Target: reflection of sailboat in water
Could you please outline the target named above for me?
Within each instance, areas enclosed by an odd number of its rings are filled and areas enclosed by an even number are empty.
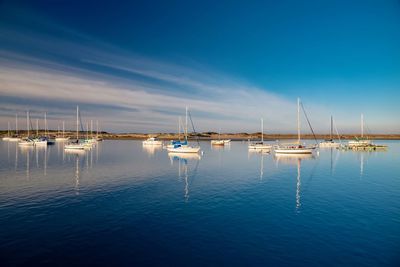
[[[78,195],[79,195],[79,181],[80,183],[79,177],[80,179],[79,172],[79,156],[78,154],[76,155],[75,168],[76,166],[75,171],[75,194]]]
[[[295,163],[297,166],[296,187],[296,211],[300,211],[299,210],[301,206],[301,161],[307,159],[315,159],[315,157],[311,154],[275,154],[275,158],[277,162],[277,163],[282,162],[282,163],[291,164]]]
[[[169,156],[171,161],[171,165],[173,165],[174,161],[178,161],[178,179],[181,180],[183,174],[183,179],[185,184],[184,191],[184,197],[186,201],[189,199],[189,189],[190,183],[189,179],[188,162],[190,160],[195,160],[196,162],[195,168],[194,168],[193,172],[192,181],[197,172],[198,165],[201,158],[199,154],[192,154],[172,153],[168,153],[168,157]]]
[[[254,154],[260,155],[260,180],[264,179],[263,178],[264,172],[264,156],[271,154],[268,152],[270,152],[269,150],[253,149],[254,150],[249,150],[249,156]]]

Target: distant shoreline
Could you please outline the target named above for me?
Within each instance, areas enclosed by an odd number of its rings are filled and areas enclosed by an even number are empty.
[[[115,133],[101,132],[98,137],[108,140],[142,140],[151,137],[155,137],[161,140],[167,140],[178,139],[178,134],[174,133],[146,133],[148,134],[140,133]],[[202,132],[204,133],[192,134],[194,133],[189,134],[189,139],[194,140],[198,139],[201,140],[224,139],[230,139],[234,141],[252,140],[261,139],[261,133],[222,133],[220,134],[212,132]],[[264,134],[264,140],[290,140],[297,139],[297,134]],[[400,134],[372,134],[364,137],[369,139],[380,140],[400,140]],[[344,134],[339,137],[344,140],[349,140],[357,138],[361,138],[359,134]],[[316,134],[316,139],[329,139],[329,134]],[[314,136],[311,134],[302,134],[301,139],[313,140]],[[76,133],[74,132],[65,132],[65,136],[74,138]],[[50,136],[57,136],[57,131],[48,131]],[[2,130],[0,133],[1,137],[7,136],[7,131]],[[19,135],[23,136],[27,134],[26,131],[19,131]],[[86,136],[86,132],[81,132],[80,135],[82,137]],[[44,134],[44,131],[40,130],[39,135]],[[338,139],[337,135],[333,135],[333,139]],[[32,135],[36,133],[36,131],[32,131]],[[179,136],[183,139],[183,133]],[[93,133],[94,137],[97,134]]]

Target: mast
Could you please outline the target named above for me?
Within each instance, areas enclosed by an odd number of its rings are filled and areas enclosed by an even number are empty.
[[[333,118],[331,114],[331,123],[330,134],[330,138],[332,141],[332,137],[333,125]]]
[[[8,137],[10,137],[10,122],[8,120]]]
[[[181,140],[180,136],[181,128],[181,118],[179,115],[178,120],[178,140],[180,141]]]
[[[27,109],[27,132],[28,138],[30,134],[29,123],[29,112]]]
[[[187,117],[188,113],[188,108],[186,105],[186,110],[185,125],[186,123],[185,130],[185,139],[187,142],[188,132],[188,115]]]
[[[64,138],[65,127],[65,123],[63,120],[62,125],[62,137]]]
[[[18,135],[18,115],[16,112],[16,135]]]
[[[36,119],[36,135],[39,136],[39,132],[38,134],[39,131],[39,128],[38,119]]]
[[[77,139],[79,142],[79,106],[77,106],[77,110],[76,125],[76,133]]]
[[[297,124],[298,138],[298,142],[300,145],[300,98],[298,98],[297,101]]]
[[[96,121],[96,131],[97,129],[96,138],[98,139],[99,130],[98,121],[97,119]]]
[[[90,120],[90,131],[91,137],[93,140],[93,120]]]
[[[364,123],[363,114],[361,114],[361,138],[365,137],[364,136]]]
[[[86,140],[90,139],[89,138],[89,124],[87,121],[86,126],[87,130],[86,133]]]
[[[47,138],[47,112],[44,113],[45,125],[45,135]]]
[[[263,118],[261,118],[261,141],[263,144]]]

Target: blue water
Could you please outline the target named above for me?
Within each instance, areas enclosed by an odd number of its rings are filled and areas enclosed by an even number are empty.
[[[97,148],[82,154],[65,154],[60,144],[43,149],[20,149],[14,143],[0,142],[0,266],[32,265],[41,266],[66,266],[89,265],[116,266],[353,266],[400,266],[400,141],[384,141],[390,146],[387,152],[356,152],[325,149],[309,158],[277,157],[272,154],[248,153],[247,143],[235,142],[224,148],[211,148],[208,142],[200,142],[205,153],[199,157],[184,158],[168,154],[164,149],[144,149],[139,141],[103,141]]]

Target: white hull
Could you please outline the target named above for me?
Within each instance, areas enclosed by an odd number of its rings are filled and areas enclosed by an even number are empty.
[[[64,142],[69,140],[69,138],[68,137],[62,138],[64,137],[59,137],[55,138],[55,141],[58,142]]]
[[[145,145],[156,145],[156,146],[164,144],[163,143],[163,142],[159,140],[157,140],[153,137],[149,138],[145,140],[142,142],[144,146]]]
[[[225,144],[227,144],[231,142],[231,140],[229,139],[225,140],[223,140]]]
[[[225,141],[223,140],[211,140],[211,145],[221,145],[221,146],[225,145]]]
[[[10,139],[10,137],[3,137],[2,140],[5,141],[9,141]]]
[[[320,148],[335,148],[340,147],[341,144],[340,143],[332,142],[321,142],[319,145]]]
[[[272,149],[272,145],[264,144],[250,144],[248,147],[248,149],[253,150],[251,149],[258,150],[270,150]]]
[[[353,147],[366,146],[371,145],[371,140],[352,140],[354,141],[349,141],[348,144],[349,147]]]
[[[83,144],[68,144],[70,145],[65,145],[64,149],[67,150],[82,150],[88,147]]]
[[[314,149],[312,148],[306,148],[292,149],[288,148],[286,149],[276,149],[274,150],[276,154],[312,154]]]
[[[200,151],[200,147],[181,146],[180,147],[174,148],[168,148],[168,152],[179,153],[198,153]]]
[[[18,142],[22,139],[21,138],[15,137],[10,137],[8,140],[8,141],[13,142]]]
[[[47,140],[43,140],[45,141],[34,141],[34,145],[39,146],[47,146]]]
[[[32,141],[21,141],[17,144],[20,146],[33,146],[36,144]]]
[[[147,141],[143,141],[143,145],[162,145],[162,141],[149,141],[145,140]]]

